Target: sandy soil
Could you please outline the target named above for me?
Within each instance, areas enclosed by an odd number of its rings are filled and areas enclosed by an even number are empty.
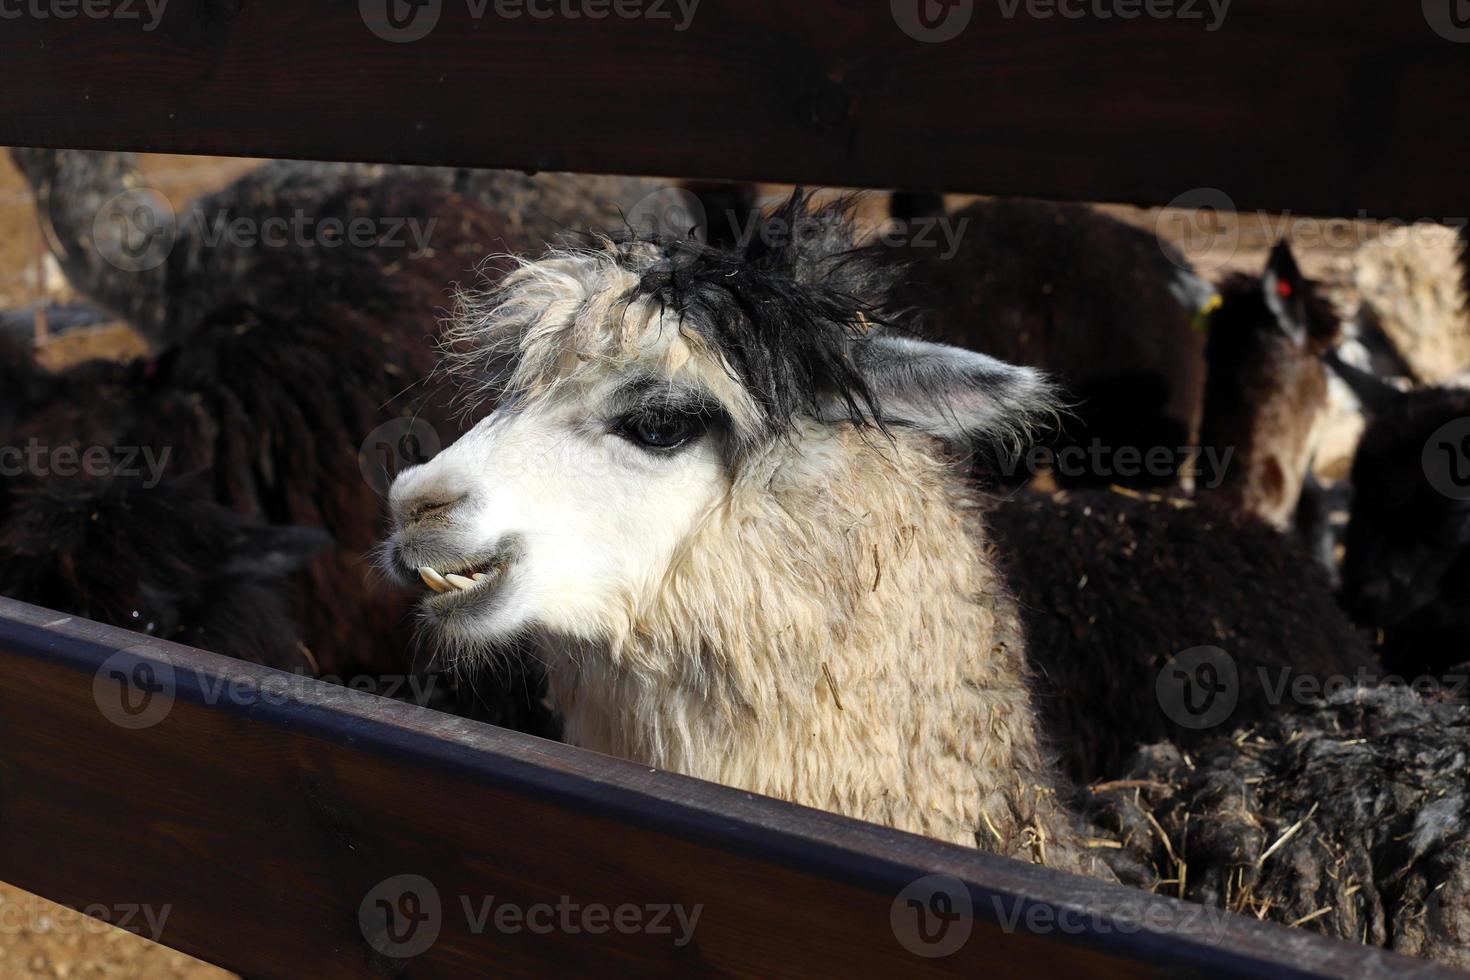
[[[230,980],[233,974],[8,885],[0,884],[0,978],[55,978],[63,980]]]

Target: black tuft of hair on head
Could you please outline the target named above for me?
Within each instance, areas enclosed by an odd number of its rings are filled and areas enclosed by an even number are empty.
[[[854,348],[876,329],[891,329],[898,312],[885,306],[893,284],[903,273],[893,258],[854,246],[850,198],[812,208],[808,194],[798,189],[784,204],[760,218],[740,246],[720,249],[685,239],[640,239],[662,251],[654,265],[642,269],[635,295],[656,301],[725,356],[760,406],[772,434],[787,431],[798,414],[819,414],[834,401],[845,407],[847,417],[857,425],[882,424],[881,405],[855,361]]]

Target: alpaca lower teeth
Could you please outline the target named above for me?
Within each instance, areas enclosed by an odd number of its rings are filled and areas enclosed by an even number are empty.
[[[436,593],[443,594],[459,591],[468,591],[493,581],[499,576],[500,568],[493,569],[489,572],[474,572],[469,575],[454,573],[441,573],[431,566],[418,567],[418,573],[425,584]]]
[[[427,586],[437,593],[444,593],[452,590],[451,584],[433,568],[425,566],[418,569],[421,578]]]

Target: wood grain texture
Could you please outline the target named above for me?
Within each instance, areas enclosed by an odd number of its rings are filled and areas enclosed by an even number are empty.
[[[424,0],[440,11],[434,29],[417,42],[395,44],[372,33],[353,0],[172,0],[153,31],[143,19],[7,18],[0,33],[0,143],[774,180],[1160,204],[1194,188],[1219,188],[1241,208],[1450,219],[1470,212],[1464,172],[1470,149],[1462,98],[1470,88],[1470,43],[1456,43],[1432,29],[1425,7],[1448,18],[1456,0],[1234,0],[1215,30],[1207,0],[1170,0],[1190,17],[1030,16],[1032,0],[959,0],[953,15],[971,18],[954,40],[925,44],[901,30],[892,10],[920,0],[864,3],[703,0],[685,29],[675,0],[653,0],[665,18],[500,18],[484,0]],[[1125,7],[1136,0],[1063,0],[1068,10]]]
[[[545,975],[545,970],[749,976],[883,975],[1294,976],[1449,976],[1427,964],[1235,917],[1203,917],[1195,907],[958,848],[299,678],[0,599],[0,878],[69,905],[169,908],[163,943],[254,977]],[[497,903],[701,906],[691,942],[676,946],[673,935],[509,931],[475,926],[488,897]],[[950,874],[973,902],[973,933],[959,950],[943,958],[919,958],[902,947],[889,920],[894,901],[909,883],[929,874]],[[429,880],[442,903],[437,942],[411,959],[385,956],[364,937],[358,910],[380,882],[407,873]],[[127,729],[111,721],[125,692],[152,725]]]

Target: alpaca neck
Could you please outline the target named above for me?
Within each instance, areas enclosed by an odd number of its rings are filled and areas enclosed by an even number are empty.
[[[1218,460],[1232,453],[1218,485],[1201,489],[1228,508],[1253,514],[1281,530],[1291,526],[1309,464],[1318,422],[1326,409],[1327,391],[1324,371],[1319,362],[1278,354],[1237,369],[1208,396],[1201,443],[1214,449]]]
[[[172,237],[160,244],[151,242],[149,237],[177,235],[175,217],[159,194],[149,190],[135,154],[106,152],[13,148],[12,159],[23,172],[36,195],[38,214],[48,245],[71,285],[89,298],[121,316],[151,340],[157,336],[163,314],[167,264],[138,269],[119,267],[117,259],[132,257],[118,250],[139,247],[164,247],[172,243]],[[106,243],[97,243],[98,235],[111,236]]]
[[[925,440],[905,433],[891,445],[880,437],[813,427],[761,480],[739,482],[674,561],[664,581],[641,600],[624,634],[599,649],[566,650],[553,659],[551,691],[572,742],[649,764],[941,838],[1037,859],[1064,850],[1068,829],[1043,761],[1026,677],[1018,620],[985,553],[977,513],[956,476]]]

